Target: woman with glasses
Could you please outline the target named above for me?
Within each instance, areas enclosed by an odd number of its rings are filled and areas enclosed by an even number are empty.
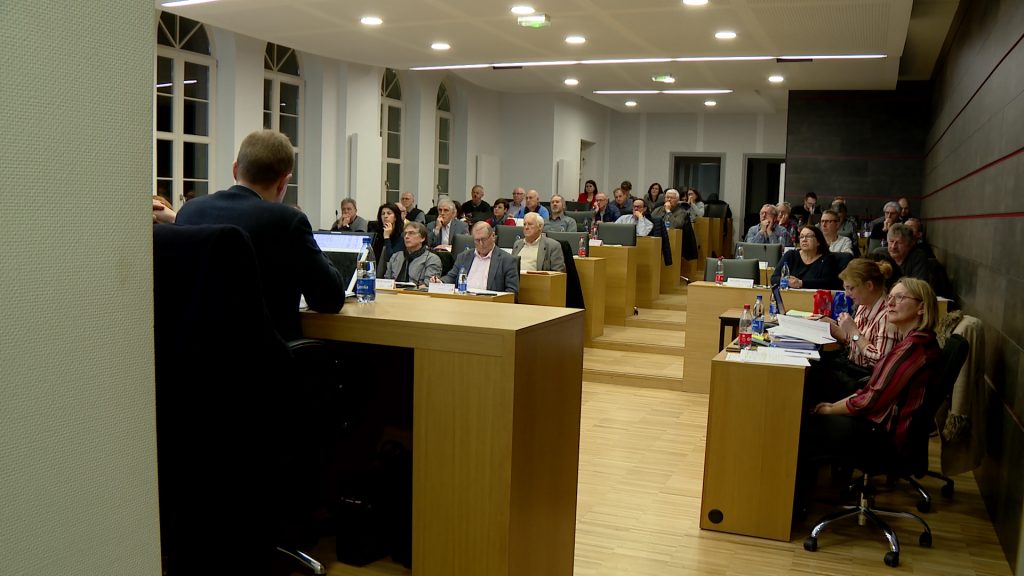
[[[886,299],[887,321],[896,331],[900,341],[876,363],[866,384],[855,392],[835,402],[822,402],[813,407],[813,413],[802,421],[800,447],[800,484],[803,492],[814,482],[813,465],[853,455],[852,463],[880,450],[896,448],[897,454],[906,440],[912,414],[923,404],[927,384],[935,379],[940,368],[941,353],[934,330],[938,314],[937,299],[927,282],[912,278],[902,278],[894,287]]]
[[[428,250],[425,246],[429,230],[422,224],[417,222],[407,222],[401,236],[403,243],[403,249],[392,254],[388,260],[384,278],[393,279],[399,282],[411,282],[421,286],[427,284],[432,276],[440,275],[442,268],[442,264],[439,257]]]
[[[839,235],[840,216],[836,211],[829,209],[823,212],[820,222],[820,227],[831,252],[836,253],[844,253],[853,254],[853,244],[849,237]]]
[[[787,265],[789,272],[788,280],[790,288],[827,289],[837,289],[840,285],[838,274],[837,263],[829,251],[827,243],[820,229],[805,224],[799,231],[798,249],[787,251],[774,270],[771,281],[774,286],[779,283],[783,267]]]

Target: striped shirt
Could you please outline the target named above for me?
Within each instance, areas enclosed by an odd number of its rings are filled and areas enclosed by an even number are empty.
[[[859,345],[851,342],[849,356],[850,361],[865,368],[871,368],[885,355],[891,350],[898,340],[898,335],[895,328],[887,322],[887,315],[888,309],[885,296],[881,295],[870,308],[866,306],[859,306],[854,318],[855,325],[862,338],[867,342],[867,347],[862,350]]]
[[[933,331],[913,330],[876,364],[867,385],[845,401],[850,414],[866,418],[881,425],[892,434],[894,445],[900,449],[906,438],[913,412],[923,403],[926,385],[936,377],[940,367],[941,352]],[[896,404],[905,390],[908,395],[896,414]]]

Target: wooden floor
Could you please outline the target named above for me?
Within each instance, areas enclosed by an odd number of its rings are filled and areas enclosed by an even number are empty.
[[[820,535],[818,552],[806,552],[801,545],[814,520],[832,508],[828,503],[815,506],[806,525],[794,530],[792,542],[785,543],[699,530],[699,519],[708,400],[708,395],[680,392],[682,364],[681,348],[685,345],[685,294],[672,294],[627,322],[625,327],[608,328],[597,347],[585,349],[574,576],[785,575],[789,574],[868,575],[893,573],[970,576],[1011,574],[971,474],[956,477],[956,493],[952,502],[941,498],[937,482],[927,483],[934,497],[933,512],[924,516],[933,530],[934,544],[929,550],[916,545],[919,531],[914,524],[901,520],[892,521],[903,547],[899,569],[886,568],[881,560],[887,548],[881,533],[850,520]],[[330,575],[407,575],[409,571],[386,560],[361,569],[331,561]],[[903,489],[878,495],[878,506],[914,511],[916,497]],[[324,539],[316,553],[320,559],[334,559],[334,541]],[[938,443],[932,443],[932,469],[937,469]]]

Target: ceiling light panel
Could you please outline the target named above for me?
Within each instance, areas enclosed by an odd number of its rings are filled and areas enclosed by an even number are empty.
[[[441,51],[445,51],[450,49],[450,45],[445,42],[435,42],[431,44],[431,48],[435,50]]]
[[[575,78],[566,78],[563,82],[565,85],[570,86],[576,86],[579,84],[579,80]]]
[[[635,107],[637,106],[637,102],[632,100],[628,100],[625,102],[625,106],[630,107]]]
[[[383,21],[380,17],[376,16],[368,15],[361,18],[360,21],[363,25],[370,26],[378,26],[382,25]]]
[[[510,11],[516,15],[527,15],[534,14],[535,10],[532,6],[526,5],[517,5],[512,7]]]
[[[715,33],[715,38],[722,40],[728,40],[735,39],[737,35],[736,32],[729,30],[722,30]]]
[[[583,44],[586,42],[586,38],[581,35],[570,35],[565,37],[565,43],[576,45]]]

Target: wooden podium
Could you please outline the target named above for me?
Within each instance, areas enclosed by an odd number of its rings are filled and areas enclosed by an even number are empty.
[[[520,304],[530,304],[546,306],[565,307],[566,303],[566,287],[567,275],[563,272],[520,272],[520,287],[518,296]]]
[[[659,237],[637,237],[637,251],[636,300],[638,306],[645,307],[650,307],[653,302],[660,295],[661,271],[663,264],[661,244],[663,240]]]
[[[602,246],[590,246],[590,257],[605,258],[607,275],[606,292],[606,306],[605,323],[615,325],[624,325],[626,317],[631,316],[636,305],[637,248],[630,246]]]
[[[585,307],[585,335],[587,344],[604,333],[606,306],[606,261],[602,258],[588,257],[584,258],[574,257],[583,295]]]

